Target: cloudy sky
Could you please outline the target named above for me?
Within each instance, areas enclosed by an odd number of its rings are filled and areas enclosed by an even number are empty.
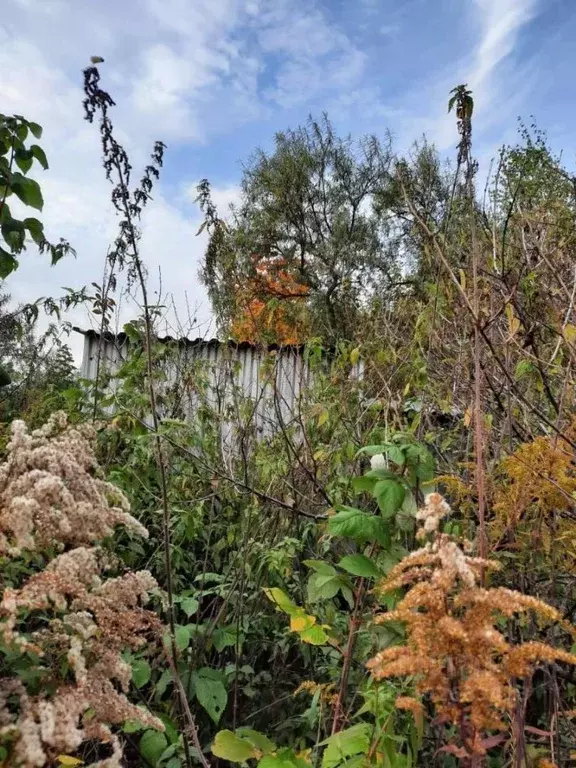
[[[209,304],[196,276],[205,243],[196,233],[201,219],[194,202],[196,181],[205,176],[212,181],[216,200],[223,208],[236,197],[242,163],[256,146],[270,147],[274,132],[326,111],[339,131],[355,134],[393,132],[397,146],[405,147],[424,132],[445,152],[451,152],[457,141],[453,120],[446,115],[447,92],[455,84],[466,81],[475,93],[475,149],[486,160],[500,143],[514,139],[517,117],[534,115],[556,148],[564,147],[566,162],[572,166],[575,147],[573,76],[576,3],[571,0],[99,0],[3,0],[0,21],[0,113],[20,113],[44,126],[43,141],[51,166],[40,178],[46,202],[43,215],[50,237],[66,236],[79,255],[51,268],[30,249],[21,259],[21,269],[8,283],[15,300],[61,295],[62,286],[76,287],[100,279],[107,247],[115,231],[95,128],[82,121],[82,70],[96,53],[106,59],[101,69],[104,84],[118,102],[114,121],[137,170],[155,138],[168,144],[163,179],[145,216],[143,250],[155,288],[161,272],[163,292],[171,294],[183,315],[187,303],[201,324],[199,333],[208,333]],[[135,311],[127,304],[122,307],[122,320]],[[85,324],[87,319],[79,312],[70,319]]]

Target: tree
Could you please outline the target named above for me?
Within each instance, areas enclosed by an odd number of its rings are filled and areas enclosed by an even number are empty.
[[[239,284],[236,288],[236,316],[232,324],[231,334],[234,339],[241,341],[282,344],[295,344],[302,343],[307,339],[308,323],[308,313],[306,304],[309,288],[296,280],[286,269],[285,261],[281,259],[264,261],[255,255],[254,276],[245,285]]]
[[[307,289],[307,304],[312,334],[328,341],[352,337],[355,314],[364,306],[368,296],[376,290],[384,293],[399,275],[395,254],[384,247],[380,217],[373,210],[374,195],[390,183],[391,150],[389,140],[383,145],[374,135],[355,142],[350,137],[338,138],[325,116],[319,123],[310,119],[306,126],[276,134],[274,151],[270,154],[259,149],[244,170],[241,202],[232,211],[231,221],[225,225],[215,214],[207,182],[201,183],[199,199],[206,216],[211,239],[201,274],[222,328],[229,328],[238,317],[237,286],[258,279],[258,265],[279,262],[290,278]],[[281,302],[293,298],[269,295]]]

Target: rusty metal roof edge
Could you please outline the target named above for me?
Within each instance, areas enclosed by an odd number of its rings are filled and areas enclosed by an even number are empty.
[[[215,338],[208,339],[201,337],[194,339],[190,339],[186,337],[179,338],[168,336],[156,338],[161,343],[177,343],[188,346],[226,346],[241,349],[248,349],[272,351],[283,350],[289,350],[300,351],[304,349],[305,344],[299,344],[283,345],[277,344],[263,345],[257,344],[247,341],[238,342],[232,339],[225,341]],[[128,340],[128,336],[123,332],[115,334],[111,332],[105,332],[104,337],[107,341],[116,342],[121,345]],[[92,329],[83,329],[77,326],[73,326],[72,330],[84,336],[95,338],[99,337],[100,333]]]

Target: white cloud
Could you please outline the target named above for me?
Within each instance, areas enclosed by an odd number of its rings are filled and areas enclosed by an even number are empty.
[[[357,48],[345,33],[327,20],[326,16],[313,4],[296,5],[288,0],[276,0],[259,17],[257,27],[258,42],[264,52],[279,59],[278,69],[274,78],[273,85],[266,90],[266,96],[282,106],[290,108],[298,104],[309,102],[321,95],[328,94],[337,90],[350,88],[359,83],[365,70],[367,56]]]

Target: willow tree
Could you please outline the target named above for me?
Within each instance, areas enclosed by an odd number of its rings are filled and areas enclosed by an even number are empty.
[[[208,182],[201,182],[199,199],[206,215],[211,238],[201,273],[222,328],[230,328],[238,314],[237,287],[239,283],[256,279],[260,260],[267,264],[279,260],[290,279],[305,287],[312,334],[330,341],[351,337],[356,315],[376,289],[382,291],[399,277],[396,258],[385,246],[382,218],[374,209],[375,196],[391,183],[392,156],[389,138],[383,143],[373,135],[354,142],[350,137],[340,138],[336,134],[326,116],[319,123],[310,119],[307,125],[276,134],[273,152],[257,151],[244,169],[239,204],[233,208],[226,225],[218,218],[210,199]]]

